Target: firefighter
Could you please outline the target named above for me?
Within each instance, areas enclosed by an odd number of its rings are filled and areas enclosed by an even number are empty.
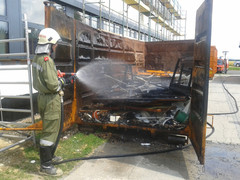
[[[35,52],[35,56],[33,60],[32,66],[33,80],[33,87],[39,92],[38,99],[38,107],[39,111],[43,124],[43,128],[42,133],[40,139],[40,174],[55,175],[53,176],[61,175],[62,173],[61,169],[55,168],[52,163],[54,158],[57,159],[54,155],[58,143],[57,140],[60,132],[61,112],[61,102],[62,88],[65,82],[64,78],[58,78],[55,63],[51,57],[55,51],[58,43],[61,39],[58,33],[54,29],[50,28],[44,28],[39,34],[38,39],[38,43]]]

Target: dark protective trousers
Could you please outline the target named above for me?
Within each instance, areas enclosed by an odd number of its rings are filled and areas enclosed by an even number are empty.
[[[55,144],[59,133],[61,117],[61,98],[59,94],[57,93],[53,94],[39,94],[38,99],[38,106],[40,115],[43,123],[43,127],[42,134],[40,138],[40,145],[43,146],[51,146]]]

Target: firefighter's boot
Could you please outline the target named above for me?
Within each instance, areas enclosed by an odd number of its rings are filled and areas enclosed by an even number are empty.
[[[50,146],[40,146],[40,162],[41,160],[40,174],[54,176],[61,176],[63,173],[61,169],[58,169],[53,166],[52,161],[52,147]]]
[[[52,147],[51,151],[52,155],[52,161],[53,163],[62,161],[63,160],[61,156],[55,156],[55,152],[57,148],[58,143],[52,146],[50,147]]]

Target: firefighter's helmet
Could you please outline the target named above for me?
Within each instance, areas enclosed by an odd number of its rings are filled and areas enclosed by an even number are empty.
[[[50,28],[46,28],[42,30],[41,30],[38,37],[38,44],[42,45],[47,44],[56,44],[60,39],[61,41],[61,37],[60,36],[54,29]]]

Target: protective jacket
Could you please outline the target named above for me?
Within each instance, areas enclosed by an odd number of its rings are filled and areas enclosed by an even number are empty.
[[[42,135],[40,138],[40,145],[45,146],[51,146],[55,144],[59,131],[60,127],[61,113],[61,98],[58,92],[60,89],[60,87],[58,79],[57,72],[54,62],[51,57],[46,54],[39,54],[34,57],[32,64],[33,83],[33,87],[39,92],[38,101],[38,107],[41,118],[43,122],[43,128]]]
[[[33,87],[41,94],[50,94],[57,93],[59,90],[59,84],[58,80],[57,71],[54,62],[51,57],[45,54],[40,54],[42,55],[37,55],[35,56],[32,64],[33,70]]]

